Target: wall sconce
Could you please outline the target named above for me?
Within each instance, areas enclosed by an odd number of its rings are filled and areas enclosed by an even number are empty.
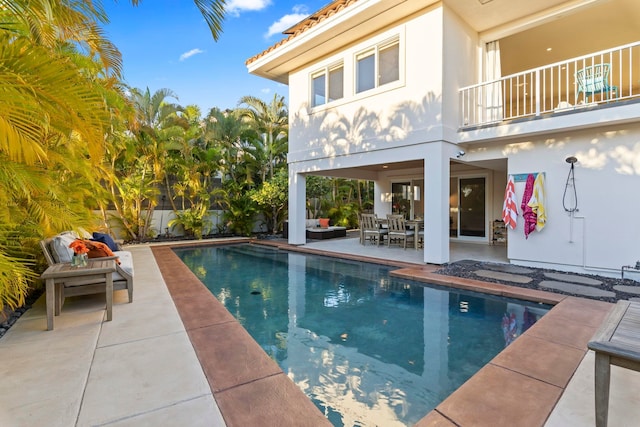
[[[463,157],[466,153],[465,151],[461,150],[456,154],[457,159],[458,158],[459,158]]]
[[[392,193],[381,193],[381,202],[384,203],[391,203],[392,201]]]

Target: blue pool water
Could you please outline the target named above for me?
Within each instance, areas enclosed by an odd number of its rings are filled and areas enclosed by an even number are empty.
[[[510,341],[546,312],[548,306],[418,283],[388,276],[391,267],[282,251],[247,244],[240,245],[179,249],[175,252],[283,370],[312,400],[335,426],[408,426],[413,425],[494,357]]]

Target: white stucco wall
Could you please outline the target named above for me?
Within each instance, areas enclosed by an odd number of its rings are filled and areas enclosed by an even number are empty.
[[[640,198],[637,194],[640,186],[640,124],[563,133],[554,138],[528,138],[521,141],[495,146],[476,146],[467,156],[473,160],[508,157],[508,174],[519,174],[545,172],[546,188],[547,224],[541,232],[534,232],[525,240],[522,215],[518,217],[517,229],[509,232],[508,256],[513,263],[525,265],[544,265],[566,271],[579,271],[619,275],[621,266],[633,264],[640,259],[640,222],[637,215],[640,210]],[[575,166],[575,182],[578,200],[578,211],[573,218],[563,209],[563,196],[570,166],[565,160],[569,156],[577,156],[578,162]],[[519,205],[522,201],[525,182],[516,182],[516,189]],[[495,197],[494,208],[500,198],[499,192]],[[499,191],[497,183],[493,191]]]
[[[444,135],[443,139],[450,141],[457,141],[457,131],[461,121],[459,89],[479,81],[477,61],[479,50],[477,33],[448,7],[443,6],[443,57],[442,61],[443,73],[442,119]]]
[[[414,19],[377,33],[367,40],[348,47],[310,66],[290,74],[290,117],[289,162],[294,162],[322,158],[328,158],[361,152],[369,152],[442,139],[441,114],[442,70],[442,8],[434,8],[427,13]],[[400,80],[356,95],[354,87],[355,73],[355,57],[357,53],[393,37],[400,37]],[[309,105],[311,74],[324,67],[344,60],[345,95],[343,99],[312,109]]]

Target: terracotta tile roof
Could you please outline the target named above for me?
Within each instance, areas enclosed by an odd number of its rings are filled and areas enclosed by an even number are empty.
[[[281,40],[264,51],[246,60],[245,64],[248,65],[261,57],[283,45],[324,20],[338,13],[349,6],[358,1],[359,0],[335,0],[318,11],[309,16],[302,21],[282,33],[289,36]]]

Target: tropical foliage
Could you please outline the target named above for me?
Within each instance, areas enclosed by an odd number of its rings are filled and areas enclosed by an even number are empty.
[[[0,307],[13,308],[23,303],[25,295],[35,276],[34,263],[38,254],[36,241],[45,235],[74,226],[85,226],[91,223],[91,209],[104,202],[109,193],[103,190],[101,180],[109,177],[111,170],[105,168],[103,154],[112,151],[110,134],[125,130],[119,127],[127,113],[127,105],[120,82],[121,55],[104,35],[100,25],[108,21],[100,2],[80,2],[65,0],[0,0],[0,93],[0,200],[5,208],[0,215]],[[224,0],[194,0],[208,24],[215,39],[220,34],[224,11]]]
[[[288,147],[288,111],[283,97],[276,94],[268,102],[249,95],[240,99],[236,110],[211,109],[203,118],[198,106],[180,106],[177,94],[166,88],[155,90],[126,87],[121,80],[122,61],[119,52],[104,35],[100,25],[108,21],[100,2],[78,2],[66,0],[0,0],[0,129],[0,222],[0,308],[20,306],[45,266],[37,242],[44,237],[78,226],[88,229],[116,227],[121,238],[143,242],[162,232],[163,223],[154,223],[154,210],[167,200],[173,213],[166,225],[198,239],[213,228],[212,211],[223,211],[216,225],[219,232],[250,235],[262,218],[269,232],[278,233],[287,214],[288,185],[286,158]],[[369,183],[309,176],[310,213],[331,217],[336,224],[355,225],[358,210],[366,209],[372,198]],[[214,40],[221,34],[225,0],[193,0],[210,27]]]
[[[288,197],[288,174],[286,169],[281,168],[271,180],[265,181],[261,187],[250,194],[251,199],[263,210],[263,214],[267,222],[269,230],[275,235],[281,228],[287,211]]]
[[[329,217],[334,225],[353,227],[358,227],[358,213],[373,210],[373,181],[353,180],[315,176],[308,176],[306,181],[307,187],[307,213],[314,218]]]

